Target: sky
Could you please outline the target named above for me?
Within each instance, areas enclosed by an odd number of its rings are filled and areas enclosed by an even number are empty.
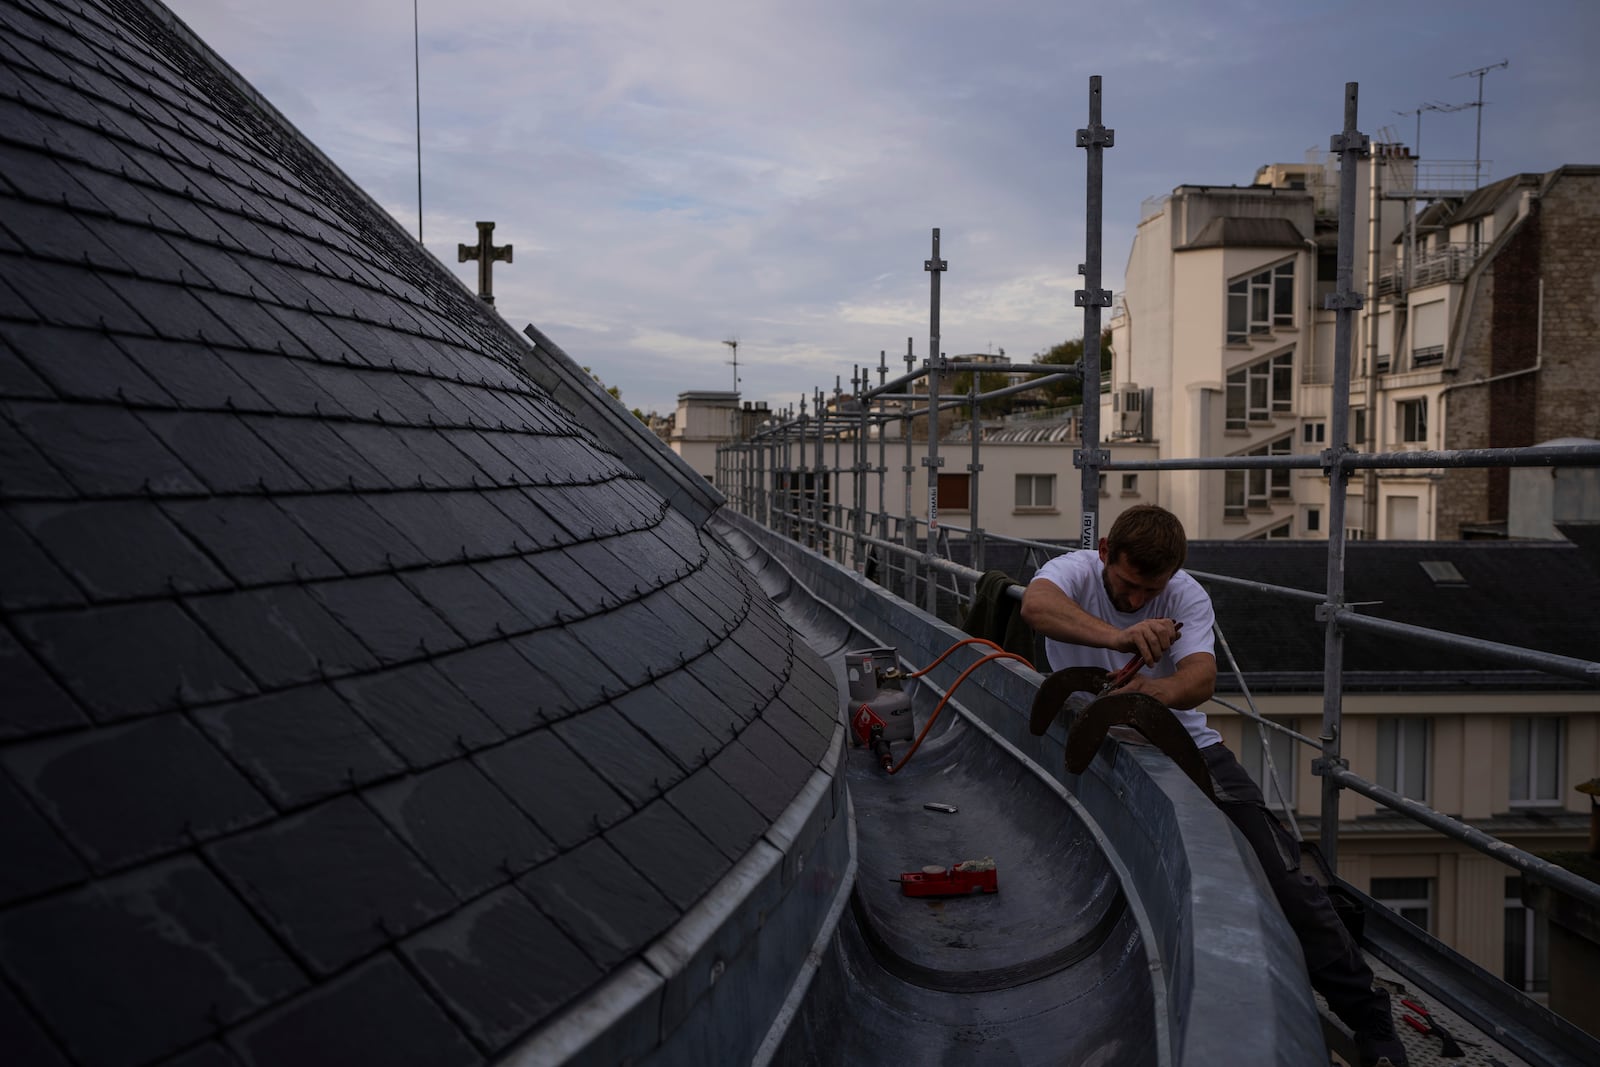
[[[1419,106],[1475,103],[1481,80],[1460,73],[1509,61],[1481,79],[1483,107],[1421,113],[1420,146],[1424,160],[1473,160],[1479,117],[1487,179],[1600,160],[1600,4],[1590,0],[1322,0],[1148,0],[1017,2],[842,0],[417,0],[414,36],[413,0],[166,0],[174,11],[414,236],[418,230],[418,70],[420,66],[422,241],[474,291],[477,264],[457,264],[457,243],[476,243],[476,220],[495,221],[494,242],[513,245],[513,263],[494,265],[495,309],[519,332],[530,321],[637,409],[670,414],[684,390],[731,390],[780,410],[849,382],[858,367],[903,372],[908,338],[918,363],[930,352],[929,259],[932,229],[941,229],[941,349],[948,354],[1004,351],[1017,362],[1083,333],[1078,266],[1086,260],[1086,153],[1074,143],[1088,122],[1089,77],[1103,77],[1103,122],[1116,136],[1105,155],[1103,287],[1119,291],[1142,201],[1184,184],[1249,184],[1258,166],[1321,155],[1343,124],[1344,83],[1359,82],[1359,130],[1416,147]]]

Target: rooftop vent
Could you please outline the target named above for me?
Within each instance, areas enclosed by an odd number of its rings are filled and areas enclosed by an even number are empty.
[[[1467,581],[1454,564],[1448,561],[1424,560],[1419,564],[1436,586],[1467,586]]]

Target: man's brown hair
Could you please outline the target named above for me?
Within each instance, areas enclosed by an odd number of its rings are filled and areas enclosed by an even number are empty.
[[[1157,505],[1143,504],[1128,509],[1118,516],[1107,538],[1107,560],[1114,563],[1120,558],[1144,575],[1151,577],[1168,574],[1181,567],[1186,557],[1187,539],[1180,521],[1169,511]]]

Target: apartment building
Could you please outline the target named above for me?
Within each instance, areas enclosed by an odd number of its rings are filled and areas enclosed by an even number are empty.
[[[1505,447],[1600,437],[1600,376],[1593,280],[1600,272],[1600,167],[1566,166],[1544,175],[1517,175],[1474,190],[1459,188],[1464,168],[1418,163],[1402,145],[1378,145],[1359,171],[1351,288],[1368,296],[1352,330],[1350,445],[1364,451]],[[1162,457],[1320,453],[1340,438],[1330,425],[1335,315],[1321,306],[1336,284],[1338,174],[1329,161],[1263,166],[1250,187],[1183,186],[1146,204],[1129,258],[1125,290],[1110,320],[1117,375],[1102,403],[1102,421],[1116,456],[1118,435],[1158,444]],[[1409,469],[1358,475],[1352,482],[1345,523],[1350,537],[1404,540],[1519,535],[1509,506],[1515,475],[1508,471]],[[1163,472],[1154,490],[1202,538],[1326,538],[1328,486],[1319,471]],[[1590,472],[1566,471],[1555,476],[1575,486],[1560,496],[1573,504],[1562,519],[1594,519]]]

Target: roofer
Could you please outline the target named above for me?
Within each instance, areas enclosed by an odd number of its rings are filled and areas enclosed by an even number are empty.
[[[1195,741],[1212,777],[1218,806],[1248,840],[1303,950],[1312,986],[1325,997],[1331,1010],[1354,1030],[1363,1067],[1406,1067],[1406,1054],[1395,1032],[1387,991],[1373,987],[1373,973],[1335,911],[1324,887],[1301,868],[1299,845],[1265,806],[1264,796],[1197,707],[1212,697],[1216,680],[1213,634],[1214,613],[1210,598],[1196,580],[1180,569],[1186,557],[1187,537],[1177,516],[1157,505],[1140,505],[1121,513],[1096,552],[1068,552],[1044,564],[1026,589],[1021,609],[1024,620],[1046,639],[1046,652],[1052,671],[1084,665],[1118,671],[1130,653],[1141,656],[1146,666],[1120,691],[1145,693],[1170,708]]]

